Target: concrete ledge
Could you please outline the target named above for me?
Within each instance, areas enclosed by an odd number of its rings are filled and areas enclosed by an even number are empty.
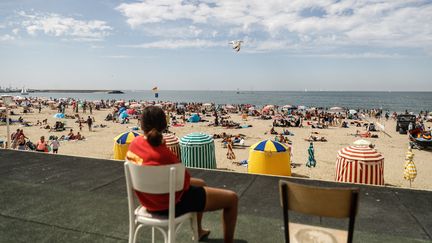
[[[128,226],[127,203],[122,163],[117,161],[23,152],[0,149],[0,242],[127,242]],[[346,184],[291,178],[283,178],[288,180],[313,185],[349,187],[355,186],[361,188],[359,214],[356,221],[354,242],[432,242],[432,192],[425,191]],[[237,242],[283,242],[283,229],[282,211],[279,205],[278,185],[279,177],[264,176],[205,170],[191,169],[191,175],[205,179],[210,186],[230,188],[240,195],[239,215],[236,233]],[[220,219],[220,212],[211,212],[204,215],[204,224],[213,231],[208,242],[223,242]],[[300,215],[290,215],[292,221],[320,225],[319,218]],[[345,228],[345,222],[329,219],[322,219],[322,224],[337,228]],[[186,224],[179,233],[179,242],[189,242],[191,235]],[[149,230],[145,229],[140,233],[139,242],[149,242]]]

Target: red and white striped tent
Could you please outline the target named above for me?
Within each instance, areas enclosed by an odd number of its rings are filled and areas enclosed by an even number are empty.
[[[381,153],[374,149],[368,146],[364,146],[354,145],[342,149],[338,151],[337,159],[336,164],[336,171],[335,180],[341,182],[345,182],[365,184],[384,185],[384,158]]]
[[[180,150],[179,141],[178,137],[173,134],[169,134],[165,133],[164,132],[163,137],[165,141],[166,146],[176,155],[179,160],[180,162],[181,160],[181,154]]]

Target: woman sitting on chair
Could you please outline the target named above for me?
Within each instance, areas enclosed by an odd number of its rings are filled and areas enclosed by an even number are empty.
[[[211,211],[223,209],[223,220],[224,242],[233,242],[237,216],[238,198],[237,194],[233,191],[205,186],[205,182],[201,179],[191,178],[189,172],[186,170],[183,192],[176,193],[176,215],[181,215],[190,212],[198,212],[198,232],[200,240],[208,236],[210,231],[203,229],[201,224],[202,212],[207,211]],[[161,108],[154,106],[149,106],[144,109],[141,119],[141,128],[145,135],[136,137],[130,145],[126,157],[130,162],[146,166],[154,166],[180,163],[175,154],[168,149],[163,139],[162,132],[167,128],[166,116],[164,112]],[[169,195],[159,195],[136,192],[137,197],[141,203],[149,212],[159,214],[168,215],[168,211]]]

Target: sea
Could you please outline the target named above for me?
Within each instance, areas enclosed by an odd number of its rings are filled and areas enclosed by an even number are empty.
[[[421,111],[432,111],[432,92],[370,92],[340,91],[238,91],[190,91],[158,90],[159,97],[155,98],[154,92],[150,91],[123,91],[125,94],[89,93],[30,93],[27,97],[65,98],[70,97],[89,101],[107,99],[139,100],[154,101],[189,102],[197,102],[221,104],[253,104],[259,106],[263,106],[268,104],[279,105],[301,105],[309,107],[332,107],[337,106],[352,109],[368,109],[379,108],[388,111],[402,112],[407,111],[417,113]],[[21,95],[19,93],[10,95]]]

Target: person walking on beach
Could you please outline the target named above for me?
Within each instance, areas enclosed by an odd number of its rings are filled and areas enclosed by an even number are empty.
[[[185,183],[182,191],[176,195],[176,214],[182,214],[190,212],[198,212],[198,228],[199,240],[203,239],[209,235],[211,231],[203,229],[201,221],[204,212],[223,209],[223,220],[224,242],[231,243],[234,241],[234,235],[237,218],[238,201],[238,197],[236,193],[230,190],[208,187],[203,180],[191,177],[187,169],[185,172]],[[154,166],[181,163],[176,156],[165,144],[162,133],[167,128],[165,113],[161,108],[154,106],[150,106],[145,108],[141,117],[141,125],[144,135],[136,137],[130,145],[126,157],[128,161],[144,166]],[[136,192],[137,197],[143,206],[149,211],[155,214],[168,215],[168,194],[158,195]]]
[[[58,154],[58,149],[60,146],[60,144],[56,136],[51,142],[50,145],[52,148],[52,150],[54,154]]]
[[[90,132],[91,130],[92,132],[92,127],[93,121],[91,117],[89,115],[87,119],[87,124]]]
[[[18,128],[16,132],[12,133],[11,138],[11,148],[14,149],[16,148],[19,136],[20,136],[20,129],[19,130]]]
[[[228,137],[227,142],[227,159],[231,160],[235,160],[236,158],[235,154],[233,150],[233,142],[230,137],[229,139]]]

